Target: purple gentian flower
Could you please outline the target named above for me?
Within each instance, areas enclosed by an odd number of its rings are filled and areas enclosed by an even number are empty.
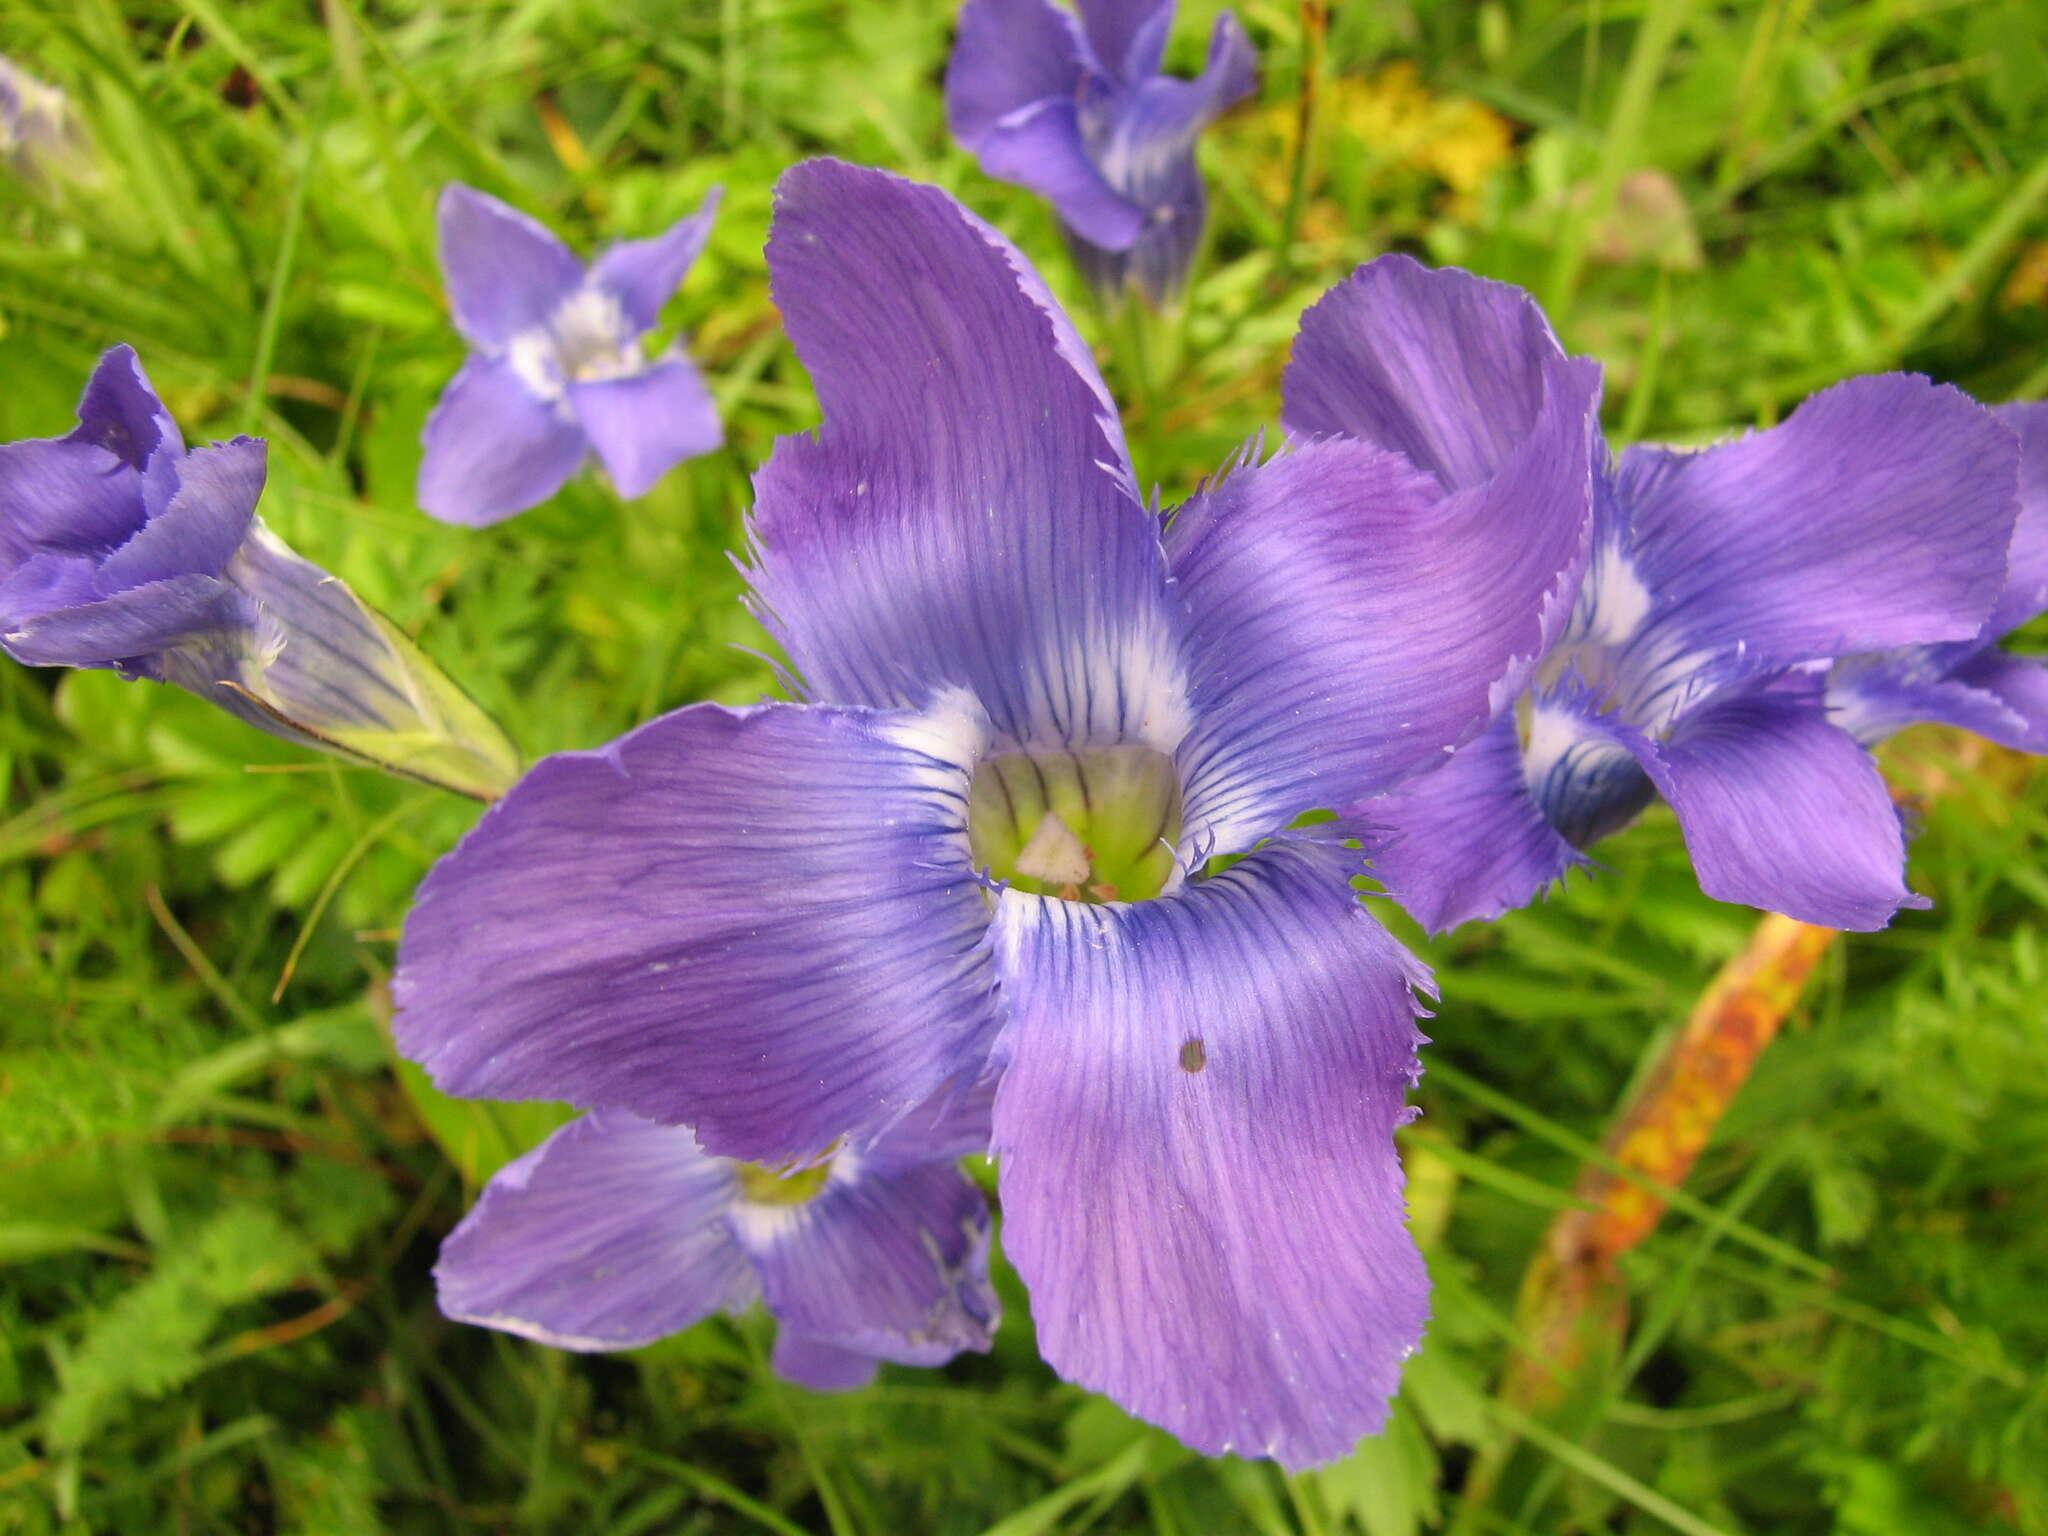
[[[1098,293],[1114,300],[1133,284],[1155,306],[1171,301],[1183,288],[1205,225],[1205,191],[1195,159],[1195,141],[1212,120],[1256,88],[1256,57],[1235,17],[1226,12],[1214,24],[1205,71],[1192,82],[1159,73],[1175,0],[1079,0],[1079,18],[1049,0],[967,0],[944,86],[950,128],[990,176],[1035,190],[1054,204],[1080,268]]]
[[[77,427],[63,438],[18,442],[0,447],[0,643],[16,660],[32,665],[116,668],[127,676],[165,680],[178,659],[220,637],[239,637],[255,620],[226,567],[249,538],[265,476],[266,444],[244,437],[189,453],[130,347],[117,346],[102,357],[83,394]]]
[[[0,445],[0,648],[28,665],[114,669],[124,677],[176,684],[283,739],[336,751],[470,794],[493,795],[517,774],[517,756],[502,732],[399,631],[332,576],[293,553],[255,516],[266,475],[266,443],[243,436],[189,452],[129,346],[105,353],[83,393],[76,429],[65,437]]]
[[[862,1155],[946,1082],[1000,1071],[992,1112],[1008,1254],[1032,1292],[1040,1347],[1054,1367],[1209,1452],[1234,1449],[1300,1466],[1340,1455],[1378,1424],[1426,1314],[1426,1274],[1405,1222],[1394,1138],[1417,1067],[1414,989],[1428,978],[1354,896],[1363,856],[1325,829],[1287,830],[1304,811],[1363,799],[1433,762],[1477,728],[1547,642],[1588,537],[1595,374],[1567,360],[1537,318],[1484,339],[1527,386],[1498,417],[1452,424],[1469,476],[1450,489],[1400,455],[1354,441],[1317,444],[1227,474],[1162,527],[1139,494],[1115,411],[1087,350],[1022,255],[939,190],[822,160],[786,173],[767,255],[777,304],[824,407],[818,433],[784,440],[758,477],[750,575],[756,601],[813,702],[679,709],[598,750],[547,758],[428,876],[406,926],[396,984],[399,1044],[454,1094],[555,1098],[692,1127],[711,1154],[774,1164],[840,1142]]]
[[[1827,702],[1838,721],[1862,742],[1872,745],[1909,724],[1928,720],[1959,726],[2007,746],[2031,753],[2048,753],[2048,663],[2041,658],[2008,653],[1996,642],[2048,608],[2048,403],[2012,403],[1992,410],[2016,434],[2020,445],[2019,514],[2009,548],[2006,582],[1990,617],[1972,639],[1849,656],[1837,662],[1828,675]]]
[[[586,270],[566,246],[532,218],[468,186],[450,183],[441,194],[438,216],[441,261],[457,327],[474,351],[438,402],[426,426],[418,492],[421,507],[443,521],[473,526],[495,523],[549,499],[594,452],[622,497],[643,496],[676,464],[719,447],[723,429],[702,377],[678,346],[650,361],[640,345],[707,241],[720,194],[714,189],[698,211],[657,237],[612,245]]]
[[[965,1349],[986,1353],[1000,1309],[987,1277],[989,1217],[982,1194],[957,1166],[959,1156],[986,1148],[987,1093],[946,1094],[857,1153],[846,1149],[798,1171],[773,1170],[704,1154],[689,1131],[612,1109],[585,1115],[500,1171],[443,1246],[436,1273],[442,1309],[452,1318],[502,1329],[570,1350],[636,1348],[759,1298],[780,1324],[773,1365],[784,1376],[822,1391],[865,1385],[881,1360],[935,1367]]]
[[[1902,826],[1872,758],[1829,717],[1816,663],[1853,651],[1976,635],[1999,589],[2014,512],[2015,448],[2011,433],[1960,391],[1905,374],[1855,379],[1813,397],[1779,427],[1697,452],[1634,446],[1611,472],[1598,444],[1595,547],[1569,625],[1544,657],[1526,694],[1504,697],[1488,729],[1441,768],[1354,812],[1396,835],[1375,857],[1375,875],[1432,930],[1522,906],[1585,857],[1579,850],[1629,822],[1659,793],[1673,805],[1705,892],[1841,929],[1881,928],[1902,905],[1926,905],[1905,888]],[[1309,313],[1285,383],[1287,424],[1299,433],[1357,438],[1404,452],[1454,486],[1465,470],[1443,443],[1444,423],[1494,418],[1517,381],[1469,365],[1472,317],[1420,299],[1413,263],[1391,256],[1365,267]]]

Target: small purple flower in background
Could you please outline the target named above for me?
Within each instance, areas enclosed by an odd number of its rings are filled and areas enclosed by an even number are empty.
[[[27,665],[114,669],[124,677],[176,684],[281,738],[332,750],[482,798],[497,794],[518,772],[517,754],[499,728],[398,630],[335,578],[291,552],[255,515],[266,477],[266,443],[246,436],[189,452],[131,348],[118,345],[103,356],[83,393],[77,428],[65,437],[0,445],[0,648]]]
[[[724,438],[715,405],[699,372],[677,346],[650,360],[640,344],[708,240],[719,196],[714,189],[698,211],[655,238],[614,244],[586,269],[561,241],[524,213],[467,186],[451,183],[441,195],[438,216],[441,261],[458,329],[475,351],[445,391],[426,425],[418,492],[421,507],[443,521],[477,527],[494,523],[546,501],[595,453],[622,497],[643,496],[675,465],[718,447]]]
[[[1840,724],[1868,746],[1911,724],[1928,720],[1959,726],[2017,750],[2048,754],[2048,659],[2008,653],[1997,641],[2048,609],[2048,403],[2015,403],[1991,408],[2017,435],[2020,445],[2020,511],[2009,550],[2007,580],[1990,617],[1973,638],[1846,657],[1836,663],[1827,678],[1827,703]]]
[[[454,1094],[554,1098],[694,1129],[711,1154],[777,1164],[837,1143],[865,1158],[942,1086],[993,1070],[1005,1250],[1031,1290],[1040,1348],[1055,1368],[1207,1451],[1236,1450],[1300,1466],[1340,1456],[1379,1424],[1427,1312],[1427,1275],[1405,1222],[1394,1133],[1418,1070],[1415,989],[1428,979],[1354,895],[1364,858],[1333,828],[1287,831],[1304,811],[1364,799],[1437,761],[1478,728],[1562,624],[1588,536],[1596,372],[1565,357],[1530,306],[1475,341],[1472,362],[1523,382],[1497,413],[1440,423],[1467,476],[1451,489],[1395,452],[1338,440],[1237,467],[1162,525],[1139,495],[1115,410],[1085,347],[1021,254],[939,190],[821,160],[785,174],[767,255],[777,304],[824,409],[818,433],[783,440],[757,477],[751,576],[755,600],[813,703],[684,707],[601,749],[547,758],[427,877],[406,926],[395,988],[399,1045]],[[1243,856],[1211,878],[1210,855]]]
[[[1205,190],[1195,159],[1195,141],[1212,120],[1256,88],[1256,58],[1236,18],[1226,12],[1215,21],[1205,72],[1192,82],[1159,74],[1175,0],[1079,0],[1079,18],[1049,0],[969,0],[963,9],[945,86],[950,130],[990,176],[1030,188],[1054,204],[1081,270],[1099,294],[1115,300],[1132,284],[1156,307],[1176,298],[1186,281],[1205,223]]]
[[[628,1350],[680,1331],[720,1311],[737,1312],[759,1299],[781,1324],[773,1362],[780,1374],[821,1391],[865,1385],[881,1360],[936,1367],[963,1350],[987,1352],[1000,1309],[987,1277],[989,1215],[981,1193],[956,1165],[959,1157],[987,1146],[988,1098],[982,1091],[930,1104],[858,1153],[842,1149],[816,1165],[788,1173],[706,1155],[689,1132],[612,1109],[585,1115],[498,1173],[444,1244],[435,1274],[446,1315],[574,1350]]]
[[[1692,453],[1638,445],[1609,472],[1600,446],[1594,551],[1568,627],[1546,654],[1526,695],[1502,698],[1490,727],[1442,767],[1353,812],[1394,836],[1375,856],[1374,872],[1426,927],[1440,929],[1524,905],[1584,858],[1580,850],[1631,821],[1659,793],[1673,805],[1705,892],[1840,929],[1879,929],[1904,905],[1926,905],[1905,888],[1903,830],[1873,759],[1828,713],[1817,665],[1847,652],[1976,635],[1999,589],[2014,514],[2015,448],[2011,432],[1961,392],[1909,375],[1856,378],[1813,397],[1779,427]],[[1404,452],[1454,486],[1465,469],[1439,446],[1442,420],[1489,416],[1508,380],[1464,366],[1470,332],[1460,317],[1393,301],[1420,276],[1406,258],[1382,258],[1342,285],[1308,314],[1285,384],[1287,425],[1299,434],[1360,439]]]
[[[67,95],[60,89],[32,76],[6,57],[0,55],[0,162],[25,180],[37,181],[77,153],[84,143],[81,126]]]

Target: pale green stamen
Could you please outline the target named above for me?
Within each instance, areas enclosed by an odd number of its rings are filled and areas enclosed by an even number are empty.
[[[791,1206],[806,1204],[821,1192],[829,1177],[830,1167],[828,1162],[793,1171],[749,1163],[737,1164],[737,1174],[742,1198],[757,1204]]]
[[[1174,869],[1173,848],[1181,832],[1182,796],[1171,760],[1155,749],[1131,744],[1063,752],[1005,753],[984,760],[975,770],[969,797],[969,837],[974,866],[1024,892],[1090,902],[1145,900],[1159,895]]]

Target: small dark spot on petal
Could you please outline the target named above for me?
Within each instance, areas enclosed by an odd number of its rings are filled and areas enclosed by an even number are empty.
[[[1179,1052],[1179,1063],[1184,1072],[1197,1073],[1203,1070],[1206,1065],[1207,1055],[1204,1043],[1200,1038],[1191,1038],[1183,1043]]]

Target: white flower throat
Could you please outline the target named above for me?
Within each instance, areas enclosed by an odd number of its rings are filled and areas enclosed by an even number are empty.
[[[587,283],[562,304],[546,324],[515,335],[507,352],[513,369],[538,398],[559,400],[569,383],[596,382],[632,376],[646,370],[646,360],[638,338],[628,335],[628,321],[617,298],[602,288]]]

